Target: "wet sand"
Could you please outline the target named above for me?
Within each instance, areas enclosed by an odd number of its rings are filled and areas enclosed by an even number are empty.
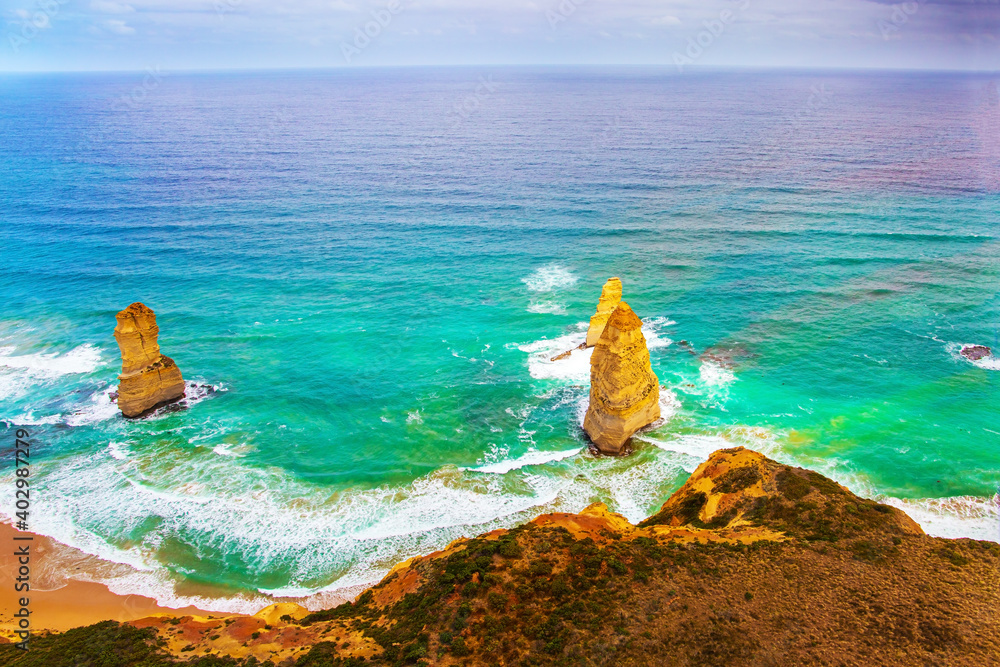
[[[221,617],[237,615],[206,611],[191,607],[173,609],[160,606],[153,599],[137,595],[120,596],[113,593],[103,584],[54,578],[47,573],[53,569],[50,560],[56,557],[55,542],[49,538],[15,530],[11,525],[0,523],[0,620],[0,636],[11,638],[16,627],[13,615],[19,608],[19,598],[28,597],[32,633],[44,630],[63,631],[76,627],[89,625],[105,620],[129,621],[161,613]],[[19,565],[16,550],[25,544],[30,545],[32,590],[28,592],[17,592],[14,587]],[[32,537],[32,541],[15,541],[15,537]],[[34,587],[36,581],[41,590]]]

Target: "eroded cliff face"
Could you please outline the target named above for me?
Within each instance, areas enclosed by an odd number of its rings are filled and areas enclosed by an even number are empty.
[[[602,290],[596,313],[592,316],[588,330],[586,344],[587,348],[596,346],[603,332],[608,320],[622,299],[623,287],[620,278],[612,277],[607,281]]]
[[[602,453],[617,454],[636,431],[660,418],[658,377],[652,371],[649,353],[641,328],[641,321],[625,301],[621,301],[609,318],[591,358],[591,384],[590,403],[584,422],[584,430]]]
[[[126,417],[137,417],[160,405],[174,401],[184,396],[185,386],[180,370],[172,359],[161,354],[158,342],[159,331],[153,310],[138,301],[117,314],[117,325],[114,332],[122,357],[122,371],[119,377],[118,407]]]

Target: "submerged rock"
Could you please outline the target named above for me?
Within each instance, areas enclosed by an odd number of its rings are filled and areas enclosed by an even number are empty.
[[[562,360],[570,357],[574,351],[586,349],[587,347],[586,342],[577,347],[550,358],[550,361],[554,362]]]
[[[178,400],[184,396],[185,386],[180,370],[172,359],[161,354],[158,342],[158,328],[153,311],[143,304],[136,302],[117,314],[117,325],[113,334],[120,348],[122,359],[122,371],[119,377],[118,407],[126,417],[138,417],[158,406]]]
[[[617,454],[636,431],[660,418],[658,377],[652,371],[649,353],[641,328],[641,321],[624,300],[617,307],[608,320],[591,358],[591,384],[590,403],[584,422],[584,430],[602,453]]]
[[[963,356],[971,361],[978,361],[992,356],[992,350],[988,347],[980,345],[966,345],[961,349],[961,353]]]
[[[614,277],[608,280],[603,287],[595,315],[591,318],[586,341],[586,347],[592,347],[596,346],[603,332],[608,320],[621,301],[623,290],[621,279]]]

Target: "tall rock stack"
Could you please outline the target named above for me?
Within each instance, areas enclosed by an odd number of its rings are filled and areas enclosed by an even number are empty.
[[[652,371],[649,353],[641,328],[641,321],[625,301],[621,301],[609,317],[591,358],[591,384],[590,403],[583,428],[602,453],[617,454],[636,431],[660,418],[658,377]]]
[[[153,311],[143,304],[136,302],[117,314],[117,325],[113,334],[120,348],[122,359],[122,371],[119,377],[118,407],[126,417],[137,417],[161,405],[184,397],[185,387],[181,373],[174,360],[160,354],[158,342],[158,329]]]
[[[614,277],[608,280],[602,290],[596,313],[592,316],[588,330],[586,344],[587,348],[596,346],[610,317],[621,301],[623,290],[621,279]]]

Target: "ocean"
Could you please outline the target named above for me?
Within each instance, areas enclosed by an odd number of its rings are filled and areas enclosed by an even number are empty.
[[[993,77],[939,73],[482,67],[202,73],[0,75],[0,416],[9,460],[17,427],[28,428],[33,444],[31,529],[95,557],[66,563],[62,575],[105,582],[116,592],[148,594],[164,604],[252,612],[276,598],[306,598],[311,607],[327,606],[378,580],[398,561],[551,511],[578,511],[598,500],[635,522],[651,514],[715,449],[743,445],[788,463],[814,468],[861,494],[903,508],[932,535],[1000,541],[1000,355],[973,362],[959,354],[963,344],[996,345],[1000,318],[1000,105]],[[620,275],[627,303],[643,318],[665,420],[637,436],[631,456],[610,459],[590,453],[581,426],[590,384],[587,352],[549,361],[581,343],[604,281]],[[190,386],[185,403],[138,421],[123,420],[110,398],[121,363],[113,336],[115,313],[137,300],[156,310],[162,351],[176,360]],[[3,494],[2,513],[12,520],[14,495]],[[13,488],[12,466],[7,465],[0,488]]]

